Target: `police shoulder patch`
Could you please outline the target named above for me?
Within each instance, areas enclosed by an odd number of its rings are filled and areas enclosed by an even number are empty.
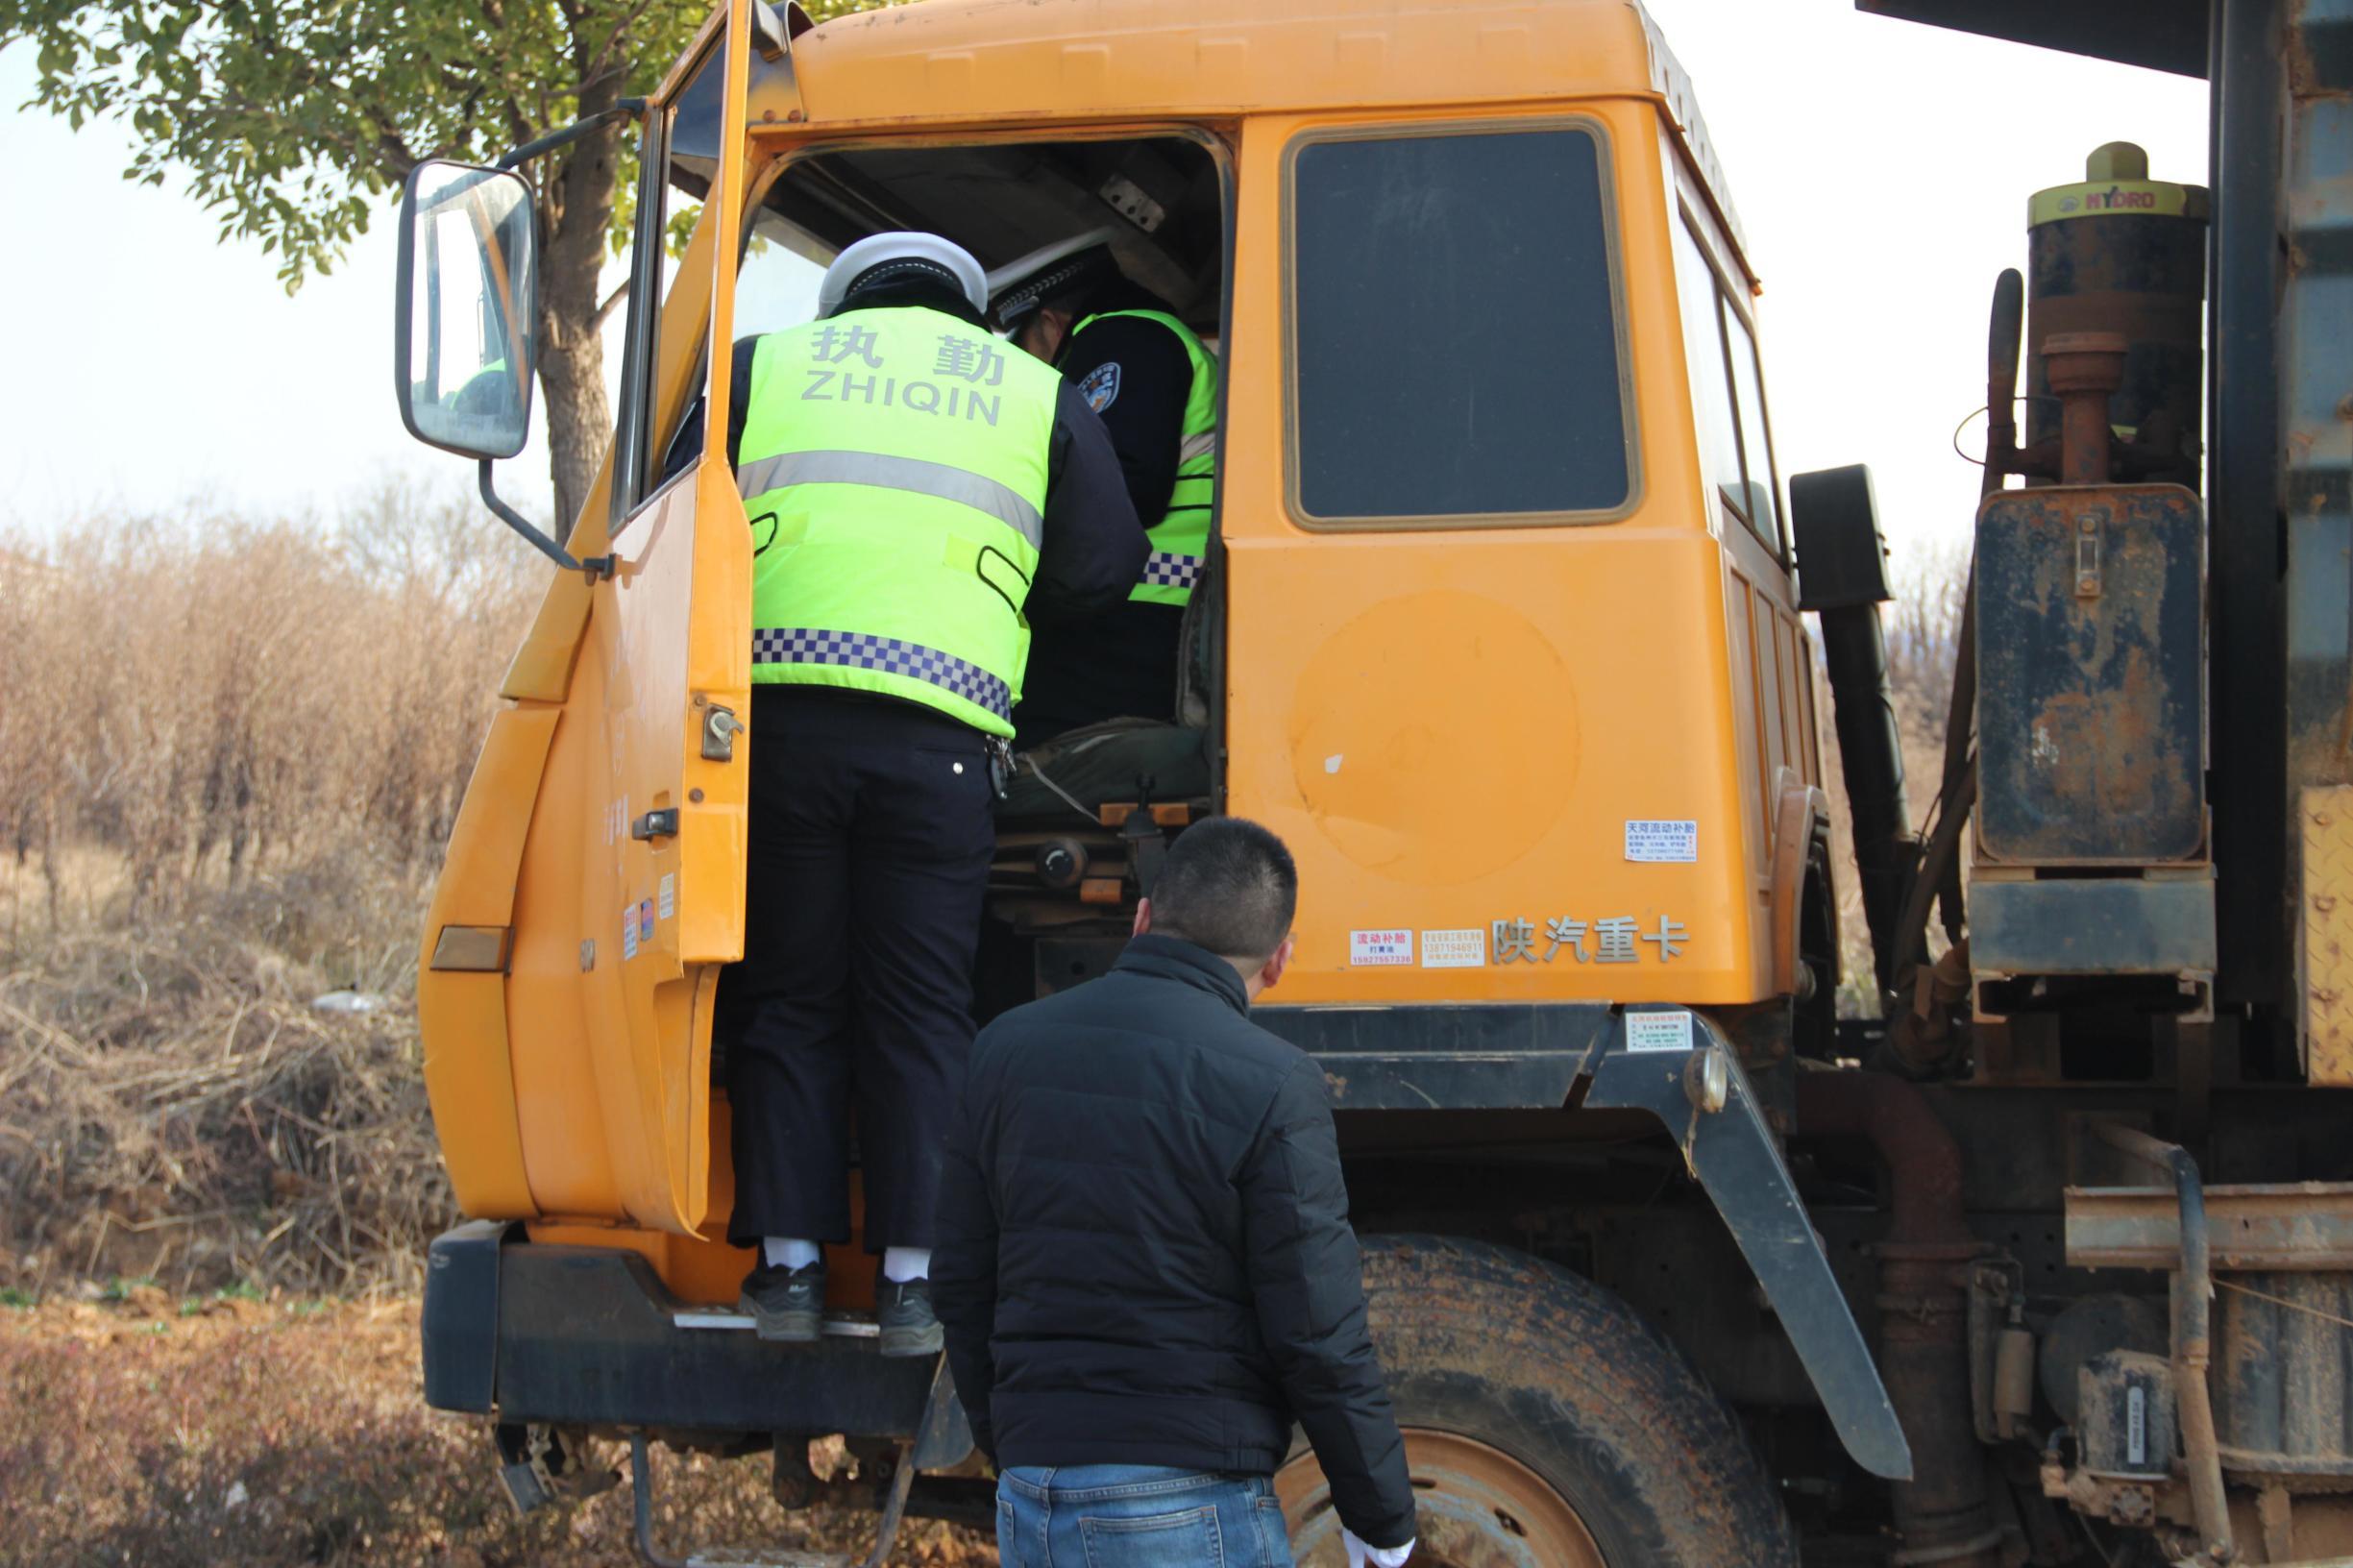
[[[1115,361],[1098,366],[1079,382],[1079,390],[1091,408],[1099,415],[1108,409],[1118,396],[1121,382],[1121,365]]]

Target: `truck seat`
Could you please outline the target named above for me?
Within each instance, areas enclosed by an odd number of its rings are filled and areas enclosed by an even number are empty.
[[[1000,823],[1066,823],[1082,816],[1091,822],[1105,802],[1137,802],[1147,794],[1155,802],[1206,801],[1211,790],[1203,731],[1162,720],[1117,719],[1071,730],[1017,756],[1015,775],[994,810]]]

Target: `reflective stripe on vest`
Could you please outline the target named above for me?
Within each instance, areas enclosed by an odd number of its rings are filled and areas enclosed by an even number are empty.
[[[739,472],[739,493],[748,498],[799,484],[846,483],[905,491],[956,502],[988,514],[1020,533],[1034,551],[1042,547],[1043,524],[1039,509],[1011,488],[984,476],[927,460],[857,452],[830,451],[789,453],[743,465]]]
[[[1190,590],[1197,582],[1205,558],[1154,551],[1147,555],[1140,581],[1145,586],[1171,586]]]
[[[801,628],[758,628],[753,632],[753,666],[808,665],[892,673],[920,680],[962,698],[1003,720],[1010,721],[1014,698],[1008,683],[979,666],[916,643],[866,634]]]
[[[990,733],[1009,736],[1030,637],[1021,610],[1037,570],[1060,379],[1049,367],[955,317],[919,306],[853,311],[760,338],[752,355],[737,465],[739,490],[753,529],[753,680],[870,690],[929,706]]]
[[[1084,319],[1072,331],[1073,338],[1092,322],[1128,317],[1156,321],[1177,334],[1193,371],[1184,417],[1175,483],[1164,515],[1146,529],[1152,549],[1130,600],[1186,605],[1206,563],[1216,468],[1218,365],[1195,332],[1171,314],[1148,308],[1107,312]]]

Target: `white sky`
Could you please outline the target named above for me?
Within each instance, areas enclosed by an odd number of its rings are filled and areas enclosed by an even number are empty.
[[[2111,138],[2142,142],[2156,178],[2197,183],[2206,177],[2204,84],[1857,14],[1847,0],[1648,0],[1696,86],[1766,287],[1760,321],[1782,474],[1861,460],[1873,465],[1883,522],[1900,547],[1964,530],[1975,504],[1976,472],[1951,452],[1951,430],[1981,400],[1987,299],[1999,267],[2023,264],[2025,199],[2033,189],[2080,178],[2084,153]],[[178,512],[193,499],[211,507],[320,513],[387,474],[413,473],[453,487],[470,484],[470,464],[410,442],[393,405],[391,351],[394,236],[390,206],[342,266],[287,299],[258,243],[216,244],[216,220],[172,190],[127,184],[128,132],[109,122],[75,133],[41,110],[20,110],[34,80],[30,46],[0,50],[0,206],[19,237],[0,259],[0,296],[13,301],[7,338],[13,374],[0,380],[0,526],[40,531],[72,515]],[[543,447],[501,467],[501,489],[534,513],[548,506]]]

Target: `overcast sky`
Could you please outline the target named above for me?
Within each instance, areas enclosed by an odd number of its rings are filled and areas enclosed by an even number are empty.
[[[2023,264],[2025,199],[2033,189],[2080,178],[2083,155],[2110,138],[2142,142],[2160,180],[2205,180],[2204,84],[1857,14],[1847,0],[1650,0],[1652,11],[1694,81],[1766,287],[1760,320],[1782,474],[1858,460],[1873,465],[1884,522],[1900,546],[1964,529],[1975,504],[1976,472],[1952,453],[1951,431],[1981,401],[1987,297],[1999,267]],[[19,110],[33,87],[30,47],[0,50],[0,205],[18,238],[0,259],[12,373],[0,380],[0,526],[39,530],[67,516],[173,512],[190,500],[251,511],[323,511],[384,475],[409,473],[462,487],[470,465],[409,441],[394,410],[391,365],[393,227],[388,211],[336,271],[286,298],[258,244],[216,244],[216,221],[174,190],[127,184],[128,133],[108,123],[74,133],[41,110]],[[547,504],[543,448],[502,467],[502,486],[537,511]]]

